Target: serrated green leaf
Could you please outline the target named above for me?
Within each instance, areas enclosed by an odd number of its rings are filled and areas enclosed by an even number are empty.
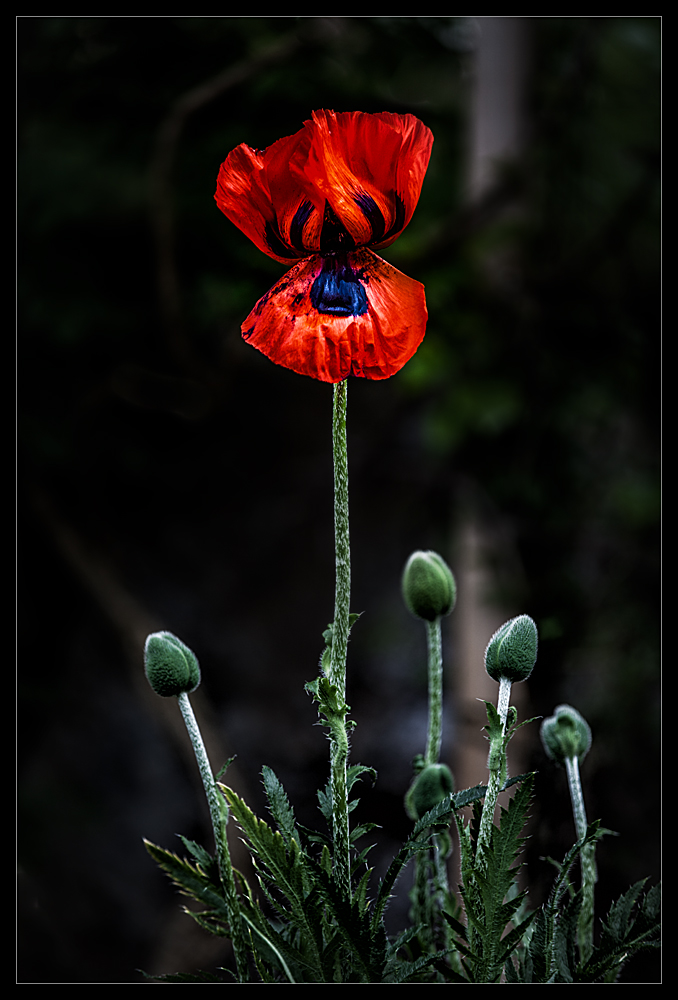
[[[536,918],[538,911],[536,910],[530,912],[525,918],[514,926],[511,931],[502,938],[501,943],[502,951],[498,961],[502,964],[507,961],[509,957],[519,945],[522,940]],[[527,892],[524,892],[519,899],[527,896]],[[515,912],[511,920],[515,925]]]
[[[360,825],[351,830],[350,837],[350,841],[352,844],[373,829],[381,829],[379,824],[370,822]]]
[[[452,807],[456,810],[460,809],[475,802],[483,800],[487,792],[487,786],[480,784],[471,788],[462,790],[452,794],[451,799]]]
[[[184,859],[180,859],[177,855],[144,840],[145,847],[150,855],[166,873],[178,888],[186,895],[208,906],[228,928],[229,923],[227,907],[220,886],[216,885],[199,869]]]
[[[370,775],[373,786],[377,779],[377,774],[376,770],[358,763],[359,764],[350,765],[347,769],[347,793],[349,793],[357,780],[362,780],[363,775]]]
[[[224,926],[222,922],[208,911],[198,912],[184,906],[183,911],[195,921],[202,929],[215,936],[224,937],[230,937],[230,932],[228,928]]]
[[[236,758],[235,754],[228,759],[220,769],[216,775],[215,780],[219,781],[224,775],[231,764]]]
[[[369,879],[371,873],[371,869],[367,869],[364,873],[357,886],[354,891],[354,899],[361,914],[364,915],[368,908],[367,892]]]
[[[509,778],[503,783],[499,789],[499,794],[518,783],[530,779],[534,779],[536,772],[528,772]]]
[[[179,837],[186,848],[205,872],[207,874],[215,862],[215,859],[200,845],[195,842],[184,837],[183,835],[179,834]]]
[[[428,969],[436,962],[443,961],[448,952],[443,950],[436,953],[423,956],[413,961],[400,961],[387,971],[383,981],[392,984],[397,984],[404,983],[415,978]]]
[[[271,768],[265,766],[261,769],[264,788],[267,798],[270,812],[280,832],[288,847],[292,838],[301,844],[299,835],[296,828],[294,811],[290,805],[287,795],[281,783]]]
[[[324,790],[319,789],[317,793],[319,808],[330,830],[333,829],[332,795],[329,781]]]
[[[496,708],[492,702],[488,701],[484,701],[487,713],[488,725],[484,727],[488,734],[490,740],[501,738],[503,733],[503,728],[500,716]]]
[[[654,925],[658,925],[661,911],[661,885],[658,884],[651,887],[648,891],[642,904],[642,912],[643,918]]]
[[[368,853],[377,845],[373,844],[366,847],[354,860],[351,865],[352,876],[357,876],[362,869],[366,866],[366,860]]]
[[[467,936],[467,929],[458,919],[443,909],[442,916],[458,936],[461,941],[466,942]]]
[[[321,862],[320,862],[322,870],[330,877],[332,873],[332,859],[328,847],[325,843],[322,849]]]
[[[562,863],[552,861],[558,871],[548,899],[539,912],[528,947],[525,962],[525,974],[530,976],[529,982],[540,983],[594,981],[590,979],[582,979],[577,962],[576,947],[577,922],[582,900],[582,893],[573,894],[569,880],[569,874],[583,847],[596,842],[604,833],[598,820],[588,826],[586,836],[569,850]],[[566,890],[571,895],[564,907],[562,900]],[[529,971],[529,961],[533,965]]]
[[[613,903],[608,913],[607,918],[603,925],[603,938],[608,937],[616,943],[625,939],[633,922],[631,918],[637,900],[645,880],[641,880],[634,884]]]
[[[220,786],[236,820],[248,841],[257,869],[284,898],[288,904],[286,915],[300,933],[301,958],[312,971],[314,978],[305,981],[325,981],[320,957],[322,946],[322,909],[312,884],[309,868],[310,860],[304,855],[298,842],[292,837],[287,845],[280,831],[273,831],[263,820],[259,820],[242,799],[230,788]]]
[[[583,893],[580,889],[563,909],[558,918],[555,929],[552,953],[553,966],[558,982],[567,983],[574,983],[578,961],[577,950],[577,940],[578,922],[583,900]]]
[[[462,881],[460,888],[468,921],[467,938],[468,949],[464,966],[473,982],[498,983],[504,965],[512,949],[518,944],[535,916],[529,914],[518,931],[512,930],[508,935],[513,935],[508,944],[501,942],[507,927],[513,920],[524,899],[524,894],[510,893],[516,879],[514,864],[524,840],[522,835],[531,799],[533,779],[531,774],[524,778],[507,808],[501,810],[499,827],[493,825],[489,842],[480,859],[475,856],[470,829],[459,816],[455,816],[460,837]]]
[[[259,968],[262,958],[268,958],[268,961],[278,965],[288,981],[293,984],[297,982],[290,968],[290,964],[296,967],[305,968],[307,964],[297,949],[291,948],[287,941],[268,923],[264,919],[258,907],[254,906],[247,912],[243,911],[243,918],[256,938],[258,946],[254,950]],[[262,945],[264,953],[262,957]],[[300,976],[302,982],[304,977]]]
[[[342,935],[345,944],[349,950],[351,964],[358,970],[363,982],[382,982],[387,959],[387,937],[382,924],[373,925],[368,912],[361,912],[360,899],[348,900],[335,884],[333,879],[317,867],[317,888],[323,900],[334,918],[338,932]]]
[[[611,907],[603,924],[600,942],[584,967],[579,970],[579,982],[611,981],[609,977],[617,975],[627,960],[641,950],[659,947],[660,935],[659,886],[653,887],[644,898],[640,896],[645,880],[641,880],[629,888]]]
[[[538,911],[528,949],[528,954],[532,969],[528,982],[546,983],[551,974],[552,952],[552,940],[544,907]]]
[[[338,688],[325,676],[320,676],[314,680],[306,683],[305,688],[317,703],[319,712],[325,715],[328,723],[338,720],[343,720],[350,709],[341,696]]]
[[[413,855],[418,851],[428,849],[430,841],[437,827],[442,825],[447,829],[452,808],[449,798],[437,804],[416,823],[412,832],[406,842],[392,861],[380,885],[375,903],[372,920],[374,928],[380,923],[394,885],[402,871]]]

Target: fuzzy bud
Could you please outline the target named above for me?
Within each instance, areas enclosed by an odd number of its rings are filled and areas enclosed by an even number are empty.
[[[402,591],[405,604],[414,616],[432,622],[451,613],[456,601],[456,584],[451,571],[441,556],[432,551],[417,551],[410,556],[403,572]]]
[[[201,678],[198,660],[190,649],[170,632],[162,631],[148,635],[145,646],[145,673],[150,685],[157,694],[164,697],[177,696],[182,693],[194,691],[200,683]]]
[[[528,615],[521,615],[510,620],[494,633],[485,651],[485,666],[488,674],[495,681],[505,678],[512,683],[527,680],[536,662],[538,641],[537,629],[533,620]]]
[[[588,724],[581,714],[571,706],[564,704],[556,707],[554,715],[543,720],[540,731],[541,738],[545,751],[550,758],[562,765],[566,758],[572,759],[576,757],[582,761],[590,748],[592,740],[591,730]]]
[[[426,766],[415,778],[406,796],[405,801],[406,810],[411,819],[416,820],[422,817],[427,812],[450,795],[454,790],[454,782],[451,771],[446,765],[437,763]]]

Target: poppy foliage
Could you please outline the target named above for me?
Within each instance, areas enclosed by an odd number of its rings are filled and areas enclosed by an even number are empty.
[[[325,382],[337,383],[352,375],[381,380],[394,374],[412,357],[424,337],[427,315],[423,285],[398,271],[373,252],[394,242],[409,222],[418,201],[433,142],[431,131],[412,115],[319,111],[296,134],[281,139],[263,151],[241,144],[229,154],[219,171],[215,199],[220,210],[268,256],[292,267],[256,304],[241,327],[245,339],[275,363]]]

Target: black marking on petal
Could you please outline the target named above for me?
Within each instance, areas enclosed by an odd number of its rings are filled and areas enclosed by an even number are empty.
[[[296,260],[299,256],[297,252],[285,243],[282,238],[276,221],[266,221],[265,228],[265,239],[272,253],[279,257]]]
[[[383,214],[378,206],[371,196],[365,192],[361,192],[353,199],[367,219],[372,229],[372,235],[368,243],[376,243],[383,239],[385,228],[385,220]]]
[[[320,251],[322,254],[350,250],[355,248],[355,241],[340,221],[328,202],[326,202],[320,239]]]
[[[313,307],[322,314],[338,316],[359,316],[367,312],[368,304],[366,292],[358,276],[349,263],[344,254],[324,258],[321,272],[311,286],[310,296]]]
[[[303,230],[306,222],[314,209],[314,205],[309,201],[305,199],[299,206],[292,220],[290,227],[290,242],[296,249],[303,253],[308,252],[303,242]]]
[[[396,235],[404,228],[405,224],[406,209],[404,203],[396,191],[392,191],[391,196],[395,204],[395,209],[394,222],[384,236],[378,240],[374,240],[375,243],[390,239]]]

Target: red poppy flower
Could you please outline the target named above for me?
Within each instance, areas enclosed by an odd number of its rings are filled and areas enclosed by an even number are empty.
[[[412,115],[347,113],[320,110],[295,135],[283,138],[262,152],[242,144],[232,151],[220,168],[215,199],[220,210],[264,252],[279,262],[295,265],[259,301],[242,325],[243,337],[273,361],[294,371],[331,383],[341,382],[350,374],[375,379],[387,378],[399,370],[413,355],[424,337],[427,315],[423,285],[407,277],[371,251],[391,245],[409,222],[418,201],[434,138],[428,128]]]

